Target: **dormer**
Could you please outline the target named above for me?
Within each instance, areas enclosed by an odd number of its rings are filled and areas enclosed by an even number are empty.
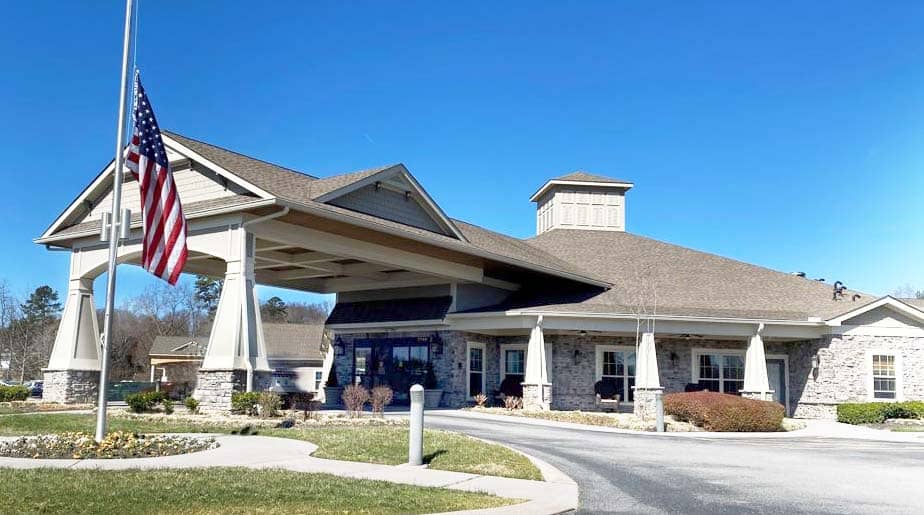
[[[548,181],[529,199],[537,204],[537,235],[558,228],[567,229],[625,231],[625,193],[634,186],[631,182],[595,175],[580,170]]]

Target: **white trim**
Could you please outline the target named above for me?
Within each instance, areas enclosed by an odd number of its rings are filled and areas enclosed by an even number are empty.
[[[698,384],[701,379],[699,376],[699,357],[703,355],[740,356],[744,363],[746,359],[746,348],[738,349],[697,348],[691,348],[691,383]],[[719,378],[706,378],[707,381],[719,381],[720,393],[724,393],[724,363],[719,363]],[[743,377],[741,380],[743,388]],[[748,345],[745,341],[743,345]]]
[[[530,201],[533,202],[537,201],[546,191],[554,185],[581,186],[600,187],[617,188],[627,190],[632,188],[635,184],[628,182],[610,182],[588,181],[577,181],[553,179],[548,181],[535,193],[530,197]]]
[[[604,352],[622,352],[626,354],[631,353],[635,354],[636,364],[636,374],[628,375],[628,364],[624,361],[624,375],[622,376],[623,384],[623,397],[619,400],[624,403],[629,403],[630,386],[628,381],[629,377],[636,378],[637,370],[637,348],[633,346],[603,344],[595,345],[595,383],[603,378],[603,356]],[[617,378],[621,376],[607,376]]]
[[[885,306],[918,320],[924,322],[924,311],[918,308],[887,295],[875,301],[828,320],[827,324],[831,326],[840,326],[843,322],[865,313],[876,309]]]
[[[528,348],[528,344],[511,343],[499,345],[500,352],[499,363],[499,382],[503,382],[507,375],[506,370],[506,351],[511,350],[522,350],[524,353],[523,367],[524,366],[523,374],[525,378],[526,361],[528,358],[527,354]]]
[[[924,327],[889,327],[858,325],[840,325],[842,326],[833,327],[829,334],[840,336],[845,335],[879,336],[885,337],[915,337],[919,338],[924,337]]]
[[[883,348],[866,349],[864,366],[866,373],[867,400],[877,402],[898,402],[904,400],[903,392],[902,367],[902,355],[900,350]],[[874,387],[872,363],[872,359],[874,355],[882,355],[894,357],[895,376],[895,399],[876,398],[874,392]]]
[[[472,348],[479,348],[482,352],[482,361],[481,380],[482,392],[487,396],[486,389],[487,359],[486,348],[485,344],[480,342],[474,342],[468,341],[466,347],[465,361],[466,363],[466,388],[467,398],[471,399],[473,396],[470,388],[471,384],[471,372],[470,365],[471,363],[470,352]]]
[[[443,229],[448,231],[461,241],[467,241],[463,234],[458,229],[449,217],[442,210],[403,164],[397,164],[380,171],[320,196],[315,201],[322,203],[326,203],[344,195],[392,176],[399,175],[407,181],[415,191],[416,195],[423,203],[422,207]]]

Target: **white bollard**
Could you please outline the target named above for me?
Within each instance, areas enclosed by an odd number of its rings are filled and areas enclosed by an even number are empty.
[[[409,452],[409,457],[408,461],[409,465],[419,466],[423,464],[423,435],[424,413],[424,389],[420,384],[415,384],[410,389],[410,411]]]

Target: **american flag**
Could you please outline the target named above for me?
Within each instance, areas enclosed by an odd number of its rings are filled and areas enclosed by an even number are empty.
[[[133,112],[134,130],[128,150],[126,165],[132,172],[139,184],[142,207],[143,233],[142,260],[143,268],[172,285],[176,282],[186,262],[188,253],[186,238],[187,229],[178,192],[173,178],[160,130],[151,106],[140,80],[140,76],[135,76],[135,94]]]

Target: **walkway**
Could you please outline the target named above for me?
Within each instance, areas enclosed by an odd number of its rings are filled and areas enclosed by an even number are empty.
[[[15,468],[42,468],[103,469],[108,470],[213,467],[245,467],[258,469],[277,468],[301,472],[322,473],[358,479],[380,480],[411,485],[487,493],[506,498],[525,499],[526,503],[496,509],[472,511],[467,513],[516,514],[553,514],[577,508],[578,493],[576,484],[559,471],[540,460],[535,460],[547,481],[532,481],[427,469],[422,467],[394,466],[322,459],[310,456],[318,447],[305,441],[271,437],[214,435],[220,445],[217,449],[169,457],[128,459],[44,460],[0,457],[0,467]]]
[[[448,411],[427,413],[426,423],[429,427],[456,431],[491,439],[545,460],[577,481],[580,491],[580,512],[679,513],[919,513],[924,500],[921,481],[924,476],[924,440],[921,435],[903,434],[896,436],[879,433],[878,437],[909,439],[902,442],[878,441],[854,438],[861,432],[821,423],[798,432],[772,436],[724,438],[706,432],[695,436],[657,435],[502,416],[487,416]]]

